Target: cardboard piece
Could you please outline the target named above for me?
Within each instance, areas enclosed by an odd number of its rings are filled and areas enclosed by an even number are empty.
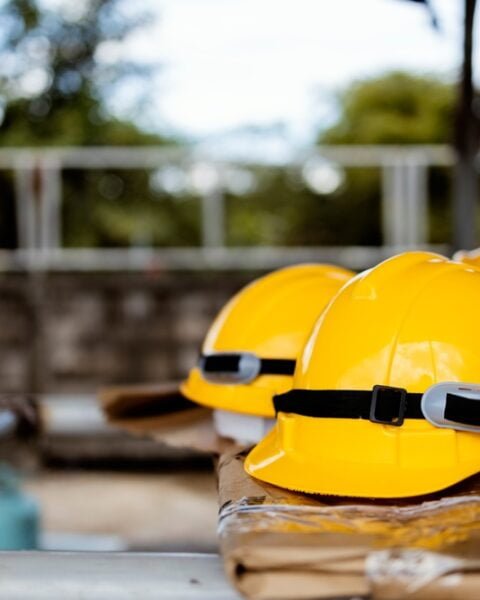
[[[298,494],[254,480],[244,472],[243,463],[246,451],[222,454],[218,463],[220,506],[219,529],[220,543],[226,571],[234,586],[245,596],[254,600],[296,600],[320,598],[368,597],[386,600],[409,598],[416,600],[477,599],[480,579],[480,478],[474,478],[443,495],[433,495],[416,501],[380,502]]]
[[[98,393],[99,402],[108,421],[112,425],[135,435],[146,436],[174,448],[188,448],[196,451],[216,454],[237,447],[232,441],[219,437],[215,431],[211,409],[195,404],[180,393],[180,384],[176,382],[158,384],[122,386],[101,389]]]

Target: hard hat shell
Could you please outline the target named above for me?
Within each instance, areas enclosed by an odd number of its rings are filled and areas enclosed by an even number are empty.
[[[453,259],[475,267],[480,269],[480,248],[470,251],[460,250],[454,254]]]
[[[276,271],[258,279],[245,287],[226,304],[214,321],[206,337],[202,351],[204,355],[229,352],[235,353],[244,352],[256,353],[260,358],[279,359],[294,359],[298,358],[318,316],[329,301],[354,274],[346,269],[330,265],[314,264],[303,264],[289,267]],[[249,384],[214,383],[203,378],[200,368],[196,367],[190,371],[188,378],[181,386],[181,392],[189,399],[212,408],[267,417],[274,417],[272,395],[291,389],[293,375],[261,375]]]
[[[319,318],[296,369],[293,388],[301,390],[371,390],[376,385],[400,387],[410,392],[424,392],[433,384],[441,382],[480,382],[480,320],[478,309],[480,294],[480,271],[431,253],[411,252],[394,257],[359,275],[346,284]],[[248,473],[268,483],[303,492],[346,496],[388,498],[415,496],[438,491],[480,471],[480,434],[435,427],[424,419],[406,419],[400,427],[358,418],[320,418],[291,413],[279,413],[276,426],[250,453],[244,465]]]

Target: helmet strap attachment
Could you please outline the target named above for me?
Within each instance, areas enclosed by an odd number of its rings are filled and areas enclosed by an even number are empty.
[[[219,353],[206,355],[202,355],[199,360],[199,367],[205,379],[214,383],[235,384],[243,384],[251,382],[261,375],[278,375],[293,376],[295,368],[296,361],[292,359],[261,358],[252,353],[245,352],[243,353]]]

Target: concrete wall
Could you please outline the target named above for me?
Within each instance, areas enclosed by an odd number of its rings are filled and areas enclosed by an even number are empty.
[[[40,275],[4,275],[0,280],[0,378],[2,391],[90,392],[103,384],[158,381],[178,378],[185,374],[197,358],[202,340],[212,318],[227,299],[252,277],[236,274],[169,274],[157,273],[110,275],[57,274]]]

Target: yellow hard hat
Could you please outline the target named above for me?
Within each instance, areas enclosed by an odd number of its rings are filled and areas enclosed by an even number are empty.
[[[266,482],[293,490],[330,495],[388,498],[415,496],[439,491],[480,471],[480,318],[478,308],[480,297],[480,271],[432,253],[412,252],[394,257],[359,275],[346,284],[319,318],[296,369],[292,391],[273,398],[278,420],[276,426],[250,453],[245,464],[248,473]]]
[[[453,259],[475,267],[480,269],[480,248],[470,251],[461,250],[456,252],[453,257]]]
[[[274,417],[272,398],[274,394],[289,390],[292,386],[295,364],[319,314],[334,295],[354,275],[350,271],[331,265],[312,264],[287,267],[258,279],[243,289],[227,303],[214,321],[206,337],[198,366],[191,370],[187,379],[181,386],[181,393],[189,399],[212,408],[265,417]]]

